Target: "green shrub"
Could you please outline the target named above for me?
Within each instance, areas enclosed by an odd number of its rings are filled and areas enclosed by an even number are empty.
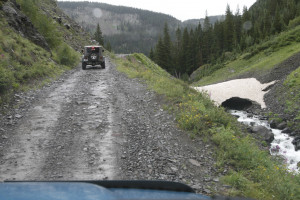
[[[299,25],[300,25],[300,15],[299,17],[295,18],[289,22],[288,28],[294,28]]]
[[[185,73],[181,76],[181,80],[185,81],[186,82],[190,81],[189,80],[189,75],[186,73]]]
[[[64,43],[58,48],[57,53],[57,57],[56,59],[60,64],[65,65],[71,67],[73,67],[78,63],[79,59],[79,54],[74,51],[76,50],[74,50],[66,44]]]
[[[0,94],[2,94],[11,87],[14,79],[12,74],[13,73],[8,70],[7,70],[0,66]]]

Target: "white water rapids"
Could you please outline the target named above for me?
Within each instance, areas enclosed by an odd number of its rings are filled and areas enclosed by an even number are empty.
[[[282,131],[277,129],[271,129],[269,124],[267,120],[261,120],[260,121],[259,116],[252,115],[254,116],[249,116],[247,112],[243,111],[230,110],[231,114],[239,117],[238,120],[240,122],[250,126],[256,126],[260,125],[272,130],[273,133],[275,138],[273,142],[271,144],[270,151],[271,155],[278,155],[284,158],[287,166],[290,171],[293,172],[299,173],[299,169],[297,169],[297,163],[300,162],[300,151],[295,151],[295,148],[292,142],[294,138],[292,137],[287,134],[282,133]]]

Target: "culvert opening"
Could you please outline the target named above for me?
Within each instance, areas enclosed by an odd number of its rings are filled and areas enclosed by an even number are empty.
[[[245,110],[253,105],[252,101],[250,101],[250,100],[237,97],[233,97],[225,101],[221,104],[222,107],[233,110]]]

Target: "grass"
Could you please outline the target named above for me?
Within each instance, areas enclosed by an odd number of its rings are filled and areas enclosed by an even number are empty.
[[[300,65],[297,69],[288,76],[284,83],[283,96],[284,96],[286,100],[285,104],[286,110],[284,111],[294,118],[293,122],[296,127],[299,131],[300,129],[300,82]]]
[[[268,152],[261,150],[257,145],[257,141],[251,137],[243,133],[235,118],[231,116],[222,109],[217,107],[211,102],[206,94],[198,93],[183,82],[170,76],[168,73],[152,62],[145,56],[141,54],[134,54],[125,58],[115,58],[118,70],[125,73],[132,78],[137,78],[145,80],[149,88],[164,96],[169,101],[169,105],[171,109],[176,115],[178,126],[187,131],[194,137],[204,137],[215,144],[216,154],[218,161],[217,167],[221,170],[225,165],[231,167],[231,171],[221,179],[223,183],[231,185],[233,188],[227,191],[227,195],[251,197],[255,199],[272,200],[276,199],[281,200],[285,199],[288,200],[300,199],[300,176],[287,171],[285,166],[271,157]]]
[[[202,67],[203,71],[201,74],[201,67],[199,74],[202,75],[195,80],[198,80],[192,84],[195,86],[200,86],[212,84],[230,79],[247,73],[260,74],[265,74],[269,72],[277,64],[282,62],[296,53],[300,52],[300,26],[299,26],[291,30],[284,32],[277,36],[261,44],[254,47],[244,54],[239,56],[236,60],[230,61],[222,65],[218,64],[214,66],[208,66],[212,69],[206,69],[209,67]],[[205,74],[205,70],[209,72]]]

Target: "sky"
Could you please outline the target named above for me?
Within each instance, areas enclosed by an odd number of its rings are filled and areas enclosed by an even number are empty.
[[[89,0],[87,1],[98,2],[105,3],[113,5],[118,5],[131,7],[143,9],[162,13],[170,15],[182,21],[189,19],[197,19],[204,18],[207,10],[208,17],[209,16],[226,14],[225,13],[226,8],[228,3],[232,12],[235,13],[239,5],[240,11],[241,13],[245,5],[248,8],[256,2],[256,0],[180,0],[182,1],[174,0]],[[86,1],[88,0],[58,0],[61,1]]]

